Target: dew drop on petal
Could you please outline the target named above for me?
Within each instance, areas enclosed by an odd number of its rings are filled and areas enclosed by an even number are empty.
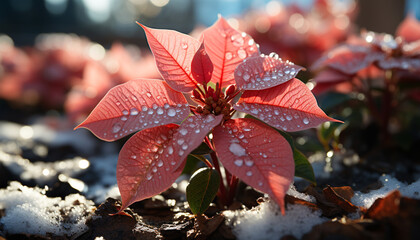
[[[155,174],[157,172],[157,168],[155,167],[153,167],[152,170]]]
[[[239,167],[241,167],[243,164],[243,160],[239,159],[238,159],[234,161],[234,164]]]
[[[112,132],[115,133],[119,132],[121,129],[122,128],[120,123],[115,123],[112,128]]]
[[[303,123],[307,125],[308,123],[309,125],[309,119],[308,118],[304,118],[303,121]]]
[[[185,142],[185,140],[181,138],[182,139],[178,139],[177,142],[180,146],[181,145]]]
[[[179,156],[183,156],[184,152],[183,150],[180,150],[178,153]]]
[[[172,108],[168,109],[167,115],[171,117],[174,117],[176,115],[176,111]]]
[[[186,42],[182,42],[181,46],[182,48],[182,49],[186,50],[188,48],[188,44]]]
[[[153,109],[149,109],[148,112],[149,115],[152,115],[154,113]]]
[[[188,134],[188,130],[183,128],[178,131],[182,134],[180,135],[186,136],[184,135]]]
[[[293,119],[291,115],[287,115],[286,118],[286,119],[290,121],[291,120]]]
[[[254,162],[250,160],[245,160],[245,165],[250,167],[253,166]]]
[[[173,150],[174,151],[172,146],[169,146],[168,149],[168,154],[171,154],[169,155],[173,154]]]
[[[162,115],[164,112],[164,110],[160,108],[158,108],[156,112],[157,112],[158,115]]]
[[[231,143],[229,147],[230,152],[237,156],[247,156],[246,151],[242,146],[237,143]]]
[[[164,106],[165,109],[167,109],[171,106],[167,103],[165,103]]]
[[[146,112],[148,109],[146,106],[142,106],[141,110],[142,108],[142,111]]]
[[[241,49],[240,48],[237,52],[239,58],[244,59],[247,57],[247,54],[245,50]]]
[[[162,167],[163,165],[163,161],[160,159],[157,164],[158,167]]]
[[[147,181],[148,180],[151,180],[152,178],[152,176],[149,172],[146,176]]]
[[[122,113],[124,115],[128,115],[129,114],[128,110],[123,110]]]
[[[187,144],[183,144],[181,148],[183,149],[181,150],[185,150],[189,147],[188,146]]]
[[[198,127],[196,130],[195,128],[195,133],[198,133],[196,134],[200,133],[200,129]]]
[[[243,75],[243,79],[246,81],[248,81],[250,77],[250,75],[249,74],[245,72]]]
[[[146,96],[150,98],[152,96],[151,93],[147,92],[146,95]]]
[[[134,116],[138,114],[139,113],[137,109],[138,108],[133,108],[131,109],[130,110],[130,115],[133,115]]]
[[[250,176],[249,177],[253,175],[252,171],[247,171],[246,174],[246,176]]]
[[[231,60],[233,57],[232,53],[230,52],[226,52],[225,57],[227,60]]]
[[[121,119],[122,121],[126,121],[128,119],[127,116],[122,116]]]

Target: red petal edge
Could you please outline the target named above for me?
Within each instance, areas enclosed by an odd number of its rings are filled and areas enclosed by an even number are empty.
[[[245,91],[234,108],[235,109],[252,115],[274,127],[286,131],[299,131],[314,127],[325,121],[331,121],[342,122],[329,117],[318,107],[315,97],[303,82],[297,79],[293,79],[285,83],[269,89],[257,91]]]
[[[178,156],[186,158],[188,155],[190,153],[201,144],[206,136],[215,126],[219,125],[224,115],[215,116],[210,114],[205,116],[201,115],[194,115],[187,118],[180,126],[177,132],[174,134],[172,143],[171,143],[173,150]],[[174,170],[178,170],[180,163],[174,166]]]
[[[77,128],[83,127],[88,129],[99,138],[106,141],[113,141],[121,138],[133,132],[170,123],[181,121],[187,117],[190,111],[189,106],[183,94],[172,89],[163,81],[159,80],[141,80],[132,80],[124,84],[119,85],[111,89],[98,104],[85,121],[80,124]]]
[[[247,90],[260,90],[270,88],[278,85],[288,81],[292,79],[297,75],[299,71],[304,69],[303,67],[296,65],[291,62],[287,61],[283,61],[277,54],[270,54],[270,56],[262,55],[249,58],[245,59],[236,69],[234,74],[236,83],[239,88]]]
[[[144,30],[151,50],[155,58],[158,69],[162,76],[169,85],[171,87],[175,90],[181,92],[191,92],[197,85],[196,81],[192,78],[191,67],[191,63],[195,54],[200,46],[199,41],[187,35],[171,30],[165,30],[149,28],[139,23],[138,23]]]
[[[251,37],[245,33],[240,32],[231,27],[223,17],[220,17],[216,23],[203,32],[203,38],[205,49],[211,60],[214,66],[212,81],[216,83],[219,82],[222,88],[235,83],[234,78],[234,70],[243,60],[250,56],[259,55],[259,50],[257,45]]]
[[[170,146],[171,139],[178,128],[175,124],[164,125],[144,130],[133,135],[125,144],[120,152],[117,167],[117,182],[122,200],[122,205],[119,213],[133,203],[153,196],[162,192],[170,187],[180,175],[183,169],[181,166],[177,171],[173,171],[173,166],[179,164],[182,166],[185,165],[184,158],[180,157],[173,153]]]
[[[270,127],[254,119],[233,119],[225,122],[223,126],[216,127],[213,132],[213,138],[217,154],[224,167],[243,181],[257,190],[267,193],[277,201],[284,215],[284,197],[294,177],[294,163],[292,150],[288,142],[276,131]]]

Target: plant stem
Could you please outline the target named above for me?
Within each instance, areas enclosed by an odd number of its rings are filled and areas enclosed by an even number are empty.
[[[213,162],[213,164],[216,170],[219,174],[220,178],[220,182],[218,195],[223,206],[227,204],[226,187],[225,187],[222,175],[221,170],[216,153],[213,150],[210,154]]]

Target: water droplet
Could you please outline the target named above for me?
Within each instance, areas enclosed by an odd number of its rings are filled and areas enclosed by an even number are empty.
[[[147,92],[146,95],[146,96],[150,98],[152,96],[151,93]]]
[[[178,145],[182,145],[185,141],[185,140],[181,138],[182,139],[178,139],[177,141]]]
[[[148,180],[151,180],[152,178],[152,176],[149,172],[146,176],[147,181]]]
[[[244,40],[241,34],[237,33],[239,34],[236,34],[231,36],[231,40],[234,46],[239,47],[243,46],[244,42]]]
[[[122,116],[121,119],[122,121],[126,121],[128,119],[127,116]]]
[[[250,46],[254,45],[254,43],[255,43],[253,39],[250,39],[248,42],[249,47]]]
[[[309,119],[308,118],[304,118],[303,121],[303,123],[307,125],[308,123],[309,125]]]
[[[234,161],[234,164],[239,167],[241,167],[243,164],[243,160],[239,159],[238,159]]]
[[[163,165],[163,161],[160,159],[157,164],[158,167],[162,167]]]
[[[138,100],[137,97],[136,98],[133,94],[131,97],[133,101],[137,101]]]
[[[132,155],[131,157],[132,159],[136,159],[138,157],[136,155]]]
[[[167,109],[171,106],[167,103],[165,103],[164,106],[165,109]]]
[[[149,115],[152,115],[154,113],[153,109],[149,109],[148,112]]]
[[[130,115],[133,115],[134,116],[138,114],[139,113],[137,109],[138,108],[133,108],[131,109],[130,110]]]
[[[227,60],[231,60],[233,57],[232,53],[230,52],[226,52],[225,57]]]
[[[171,165],[175,165],[177,163],[175,161],[171,161]]]
[[[122,113],[124,115],[128,115],[129,114],[128,110],[123,110]]]
[[[250,77],[250,76],[246,71],[243,75],[243,79],[246,81],[248,81]]]
[[[200,129],[198,127],[195,131],[195,133],[198,133],[196,134],[200,133]]]
[[[252,171],[247,171],[246,174],[246,176],[250,176],[249,177],[253,175]]]
[[[152,171],[156,173],[157,172],[157,168],[155,166],[154,168],[153,166]]]
[[[183,128],[178,131],[182,134],[181,135],[185,136],[188,132],[188,130]]]
[[[278,110],[274,110],[274,114],[277,115],[279,115],[279,111]]]
[[[250,160],[245,160],[245,165],[250,167],[253,166],[254,162]]]
[[[182,156],[184,153],[183,149],[182,151],[181,149],[178,153],[179,156]]]
[[[169,146],[168,149],[168,154],[171,154],[169,155],[173,154],[173,150],[174,151],[172,146]]]
[[[215,117],[213,115],[209,114],[208,116],[207,114],[206,122],[209,122],[207,123],[214,121],[215,119]]]
[[[230,152],[237,156],[247,156],[246,151],[242,146],[237,143],[231,143],[229,147]]]
[[[185,150],[189,147],[188,146],[187,144],[183,144],[181,148],[184,150]]]
[[[262,186],[263,184],[263,182],[259,181],[258,184],[258,186]]]
[[[291,120],[293,119],[291,115],[287,115],[286,118],[286,119],[290,121]]]
[[[167,115],[171,117],[174,117],[176,115],[176,111],[172,108],[168,109]]]
[[[240,139],[244,138],[244,134],[240,133],[238,136],[239,140]]]
[[[157,114],[160,115],[162,115],[164,112],[164,110],[160,108],[157,109]]]
[[[154,103],[152,106],[152,107],[155,111],[158,107],[157,104]]]
[[[142,106],[141,110],[142,108],[142,112],[143,110],[144,112],[148,110],[148,108],[146,106]]]
[[[237,52],[239,58],[244,59],[247,57],[247,54],[245,50],[241,49],[240,48]]]
[[[188,48],[188,44],[186,42],[182,42],[181,45],[182,49],[186,50]]]
[[[115,133],[119,132],[120,131],[122,127],[121,128],[121,124],[117,123],[115,123],[112,128],[112,132]]]

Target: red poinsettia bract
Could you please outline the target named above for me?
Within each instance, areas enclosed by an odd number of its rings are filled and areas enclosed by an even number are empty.
[[[275,199],[284,213],[284,197],[294,176],[294,163],[292,149],[286,140],[272,127],[290,131],[298,131],[313,127],[325,121],[336,121],[326,115],[317,105],[315,98],[307,87],[295,77],[302,68],[290,62],[281,60],[275,55],[260,55],[258,47],[251,37],[232,28],[225,19],[220,18],[215,24],[204,31],[200,41],[189,36],[175,31],[154,29],[139,24],[145,31],[149,45],[154,55],[157,66],[164,80],[137,79],[112,88],[83,123],[78,126],[87,128],[100,138],[107,141],[119,139],[133,132],[137,132],[124,145],[119,156],[117,168],[117,180],[122,199],[121,211],[133,203],[160,193],[170,187],[179,176],[185,164],[187,156],[205,140],[216,153],[218,158],[226,170],[254,188],[266,193]],[[248,113],[266,122],[271,127],[256,119],[244,118],[233,119],[233,114],[237,111]],[[238,94],[242,94],[236,105],[234,101]],[[191,97],[188,102],[185,96]]]

